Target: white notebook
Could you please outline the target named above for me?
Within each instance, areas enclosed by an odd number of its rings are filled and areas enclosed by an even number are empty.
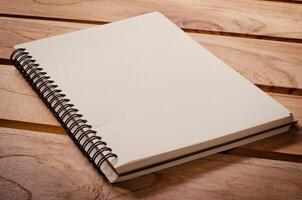
[[[289,129],[294,118],[288,110],[255,86],[195,41],[159,12],[154,12],[148,14],[53,37],[18,45],[11,58],[17,68],[29,82],[62,124],[65,129],[85,154],[104,175],[112,182],[123,181],[204,156],[228,149],[283,132]]]

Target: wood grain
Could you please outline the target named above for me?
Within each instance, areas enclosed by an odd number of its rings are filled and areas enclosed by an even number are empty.
[[[302,194],[302,164],[270,160],[218,154],[174,167],[119,184],[111,185],[100,175],[80,152],[67,136],[0,128],[0,199],[99,199],[262,199],[298,199]]]
[[[301,13],[302,5],[279,2],[253,0],[253,2],[242,0],[232,0],[226,1],[220,0],[190,1],[176,0],[162,1],[158,0],[136,1],[110,0],[97,1],[83,0],[19,0],[17,4],[13,1],[9,0],[0,0],[0,13],[7,14],[47,17],[59,19],[70,19],[109,22],[154,11],[161,11],[182,28],[200,30],[223,32],[229,32],[243,34],[261,35],[294,38],[302,38],[302,28]]]
[[[59,124],[47,107],[43,103],[18,71],[12,66],[4,66],[4,65],[0,67],[0,94],[0,113],[1,119],[18,121],[25,122],[30,122],[40,124],[44,124],[54,126],[60,126]]]
[[[302,60],[300,53],[302,50],[302,44],[298,44],[285,42],[281,42],[253,39],[203,34],[189,33],[190,36],[210,50],[214,54],[232,67],[255,84],[270,86],[302,89]],[[0,58],[8,59],[14,45],[34,40],[91,27],[91,24],[64,22],[41,20],[21,19],[2,17],[0,20]]]
[[[222,36],[216,36],[204,34],[190,34],[193,38],[226,63],[255,84],[261,85],[283,87],[302,89],[302,57],[299,55],[302,50],[302,44],[297,44],[291,43],[270,41]]]
[[[300,199],[302,195],[302,96],[268,93],[275,99],[292,111],[299,123],[288,132],[247,145],[145,176],[123,183],[111,185],[92,166],[73,143],[53,116],[16,70],[12,66],[0,65],[0,200],[19,199]],[[105,0],[101,1],[81,0],[19,0],[18,2],[9,0],[0,0],[0,63],[6,63],[14,45],[85,28],[157,10],[162,12],[197,41],[255,84],[261,85],[265,88],[279,87],[285,90],[302,89],[302,54],[302,4],[278,1],[213,0],[193,1],[173,0],[165,1],[153,0],[139,1]],[[44,131],[40,132],[27,131],[22,129]],[[19,129],[2,128],[11,127]]]
[[[13,66],[7,66],[1,65],[0,70],[0,126],[5,127],[18,128],[23,129],[65,134],[64,131],[51,113],[19,73]],[[299,120],[299,124],[289,132],[263,140],[252,144],[241,147],[238,149],[248,149],[249,151],[244,153],[256,157],[258,152],[250,152],[252,151],[257,151],[281,153],[302,156],[302,129],[301,125],[302,119],[302,96],[288,95],[269,93],[272,97],[292,111],[296,119]],[[287,158],[279,158],[282,160],[293,160],[297,161],[301,158],[293,158],[288,156]],[[234,154],[238,154],[237,150],[230,153]],[[266,157],[273,157],[269,153]]]
[[[73,23],[53,21],[45,20],[40,20],[20,19],[16,18],[0,17],[0,58],[8,59],[12,51],[14,46],[18,44],[27,42],[52,36],[65,33],[74,31],[94,26],[90,24]]]

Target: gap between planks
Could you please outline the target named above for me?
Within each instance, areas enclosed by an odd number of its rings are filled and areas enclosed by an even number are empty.
[[[284,42],[294,43],[298,43],[302,44],[302,39],[298,38],[279,37],[277,36],[262,35],[258,34],[258,35],[254,34],[242,33],[231,32],[221,31],[215,31],[200,29],[180,28],[184,31],[188,33],[196,33],[214,35],[218,35],[232,37],[246,38],[255,39],[266,40]],[[7,14],[6,14],[0,13],[0,17],[7,17],[24,19],[43,20],[54,21],[65,22],[78,23],[96,25],[101,25],[106,24],[111,22],[89,20],[75,19],[58,18],[52,17],[35,16],[27,15]]]
[[[252,2],[244,0],[232,0],[228,1],[218,0],[213,1],[209,0],[200,1],[196,0],[188,1],[179,0],[167,1],[154,0],[138,1],[125,1],[121,0],[99,1],[89,1],[85,0],[79,1],[56,1],[44,0],[43,1],[20,0],[17,5],[14,1],[6,0],[0,0],[2,4],[0,8],[0,13],[7,14],[25,16],[46,17],[58,19],[77,20],[83,20],[95,22],[110,22],[147,13],[154,11],[160,11],[169,18],[181,28],[196,30],[202,30],[253,35],[293,38],[302,38],[301,4],[272,1],[265,1],[253,0]]]
[[[56,125],[52,125],[36,123],[19,121],[2,119],[0,117],[0,127],[12,128],[13,129],[27,130],[32,131],[43,132],[48,133],[65,135],[66,133],[63,127],[58,124],[56,127]]]

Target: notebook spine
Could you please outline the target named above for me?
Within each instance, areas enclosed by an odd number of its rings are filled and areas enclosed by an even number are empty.
[[[101,137],[96,134],[97,132],[91,128],[93,127],[87,124],[87,120],[83,119],[82,115],[78,113],[78,109],[74,108],[74,105],[70,103],[70,99],[67,98],[54,82],[40,66],[36,62],[25,48],[17,48],[11,55],[10,60],[22,75],[32,87],[55,116],[73,140],[87,157],[92,161],[95,166],[100,170],[103,163],[108,161],[110,164],[109,158],[117,158],[117,155],[113,153],[111,148],[108,147],[105,141],[103,141]]]

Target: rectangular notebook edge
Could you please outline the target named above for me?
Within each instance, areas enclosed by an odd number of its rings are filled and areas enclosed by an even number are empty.
[[[172,159],[176,155],[180,156],[181,155],[187,155],[191,152],[201,151],[205,149],[211,148],[211,146],[216,146],[220,144],[225,143],[236,140],[241,140],[239,139],[259,134],[259,132],[262,132],[270,130],[276,128],[274,127],[279,127],[293,122],[293,117],[291,113],[290,113],[285,118],[279,119],[275,121],[260,125],[256,127],[252,127],[248,129],[233,133],[224,136],[200,143],[197,143],[193,145],[185,147],[181,149],[178,149],[172,152],[166,152],[165,155],[167,156],[161,155],[156,155],[152,157],[147,157],[143,159],[139,160],[134,160],[121,166],[114,167],[119,174],[128,173],[126,172],[135,170],[134,171],[139,168],[142,168],[142,165],[153,165],[151,164],[146,164],[146,161],[152,162],[150,160],[154,159],[154,157],[155,157],[159,158],[153,163],[160,163],[162,159],[163,160],[167,160]],[[142,163],[140,165],[136,164],[138,163]]]
[[[224,151],[229,150],[233,148],[247,144],[276,135],[283,133],[289,130],[291,127],[295,122],[293,122],[278,128],[271,130],[269,130],[263,133],[254,135],[240,140],[222,145],[215,147],[199,152],[194,152],[188,155],[174,159],[170,161],[163,162],[159,164],[144,168],[121,174],[119,174],[117,179],[116,179],[111,183],[115,183],[125,181],[144,175],[181,164],[201,158],[218,153]]]

